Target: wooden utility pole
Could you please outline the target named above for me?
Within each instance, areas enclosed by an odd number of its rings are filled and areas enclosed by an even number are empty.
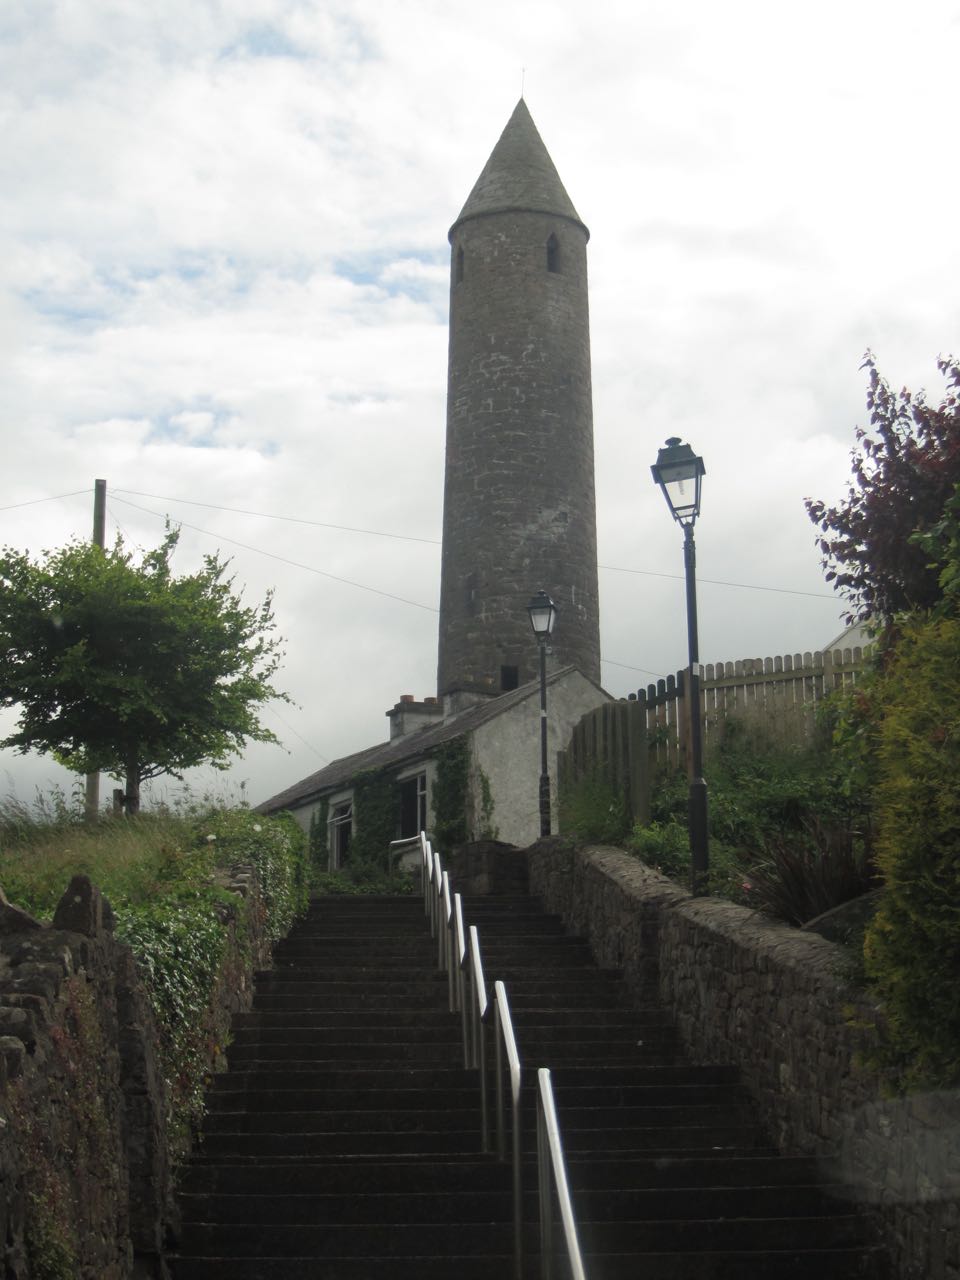
[[[92,543],[102,549],[105,544],[106,479],[96,479],[95,483]],[[96,822],[99,815],[99,772],[86,774],[85,801],[85,816],[87,821]]]

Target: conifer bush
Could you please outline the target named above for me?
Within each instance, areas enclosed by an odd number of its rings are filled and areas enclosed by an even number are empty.
[[[907,1087],[956,1085],[960,1080],[960,825],[960,622],[954,617],[904,619],[902,634],[891,656],[884,681],[885,699],[879,733],[879,781],[876,791],[877,854],[886,885],[882,903],[865,939],[865,966],[884,1000],[902,1083]]]

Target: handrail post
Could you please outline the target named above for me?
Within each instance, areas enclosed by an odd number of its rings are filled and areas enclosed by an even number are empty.
[[[420,872],[421,876],[421,890],[425,916],[429,916],[430,912],[429,893],[431,856],[430,844],[424,832],[420,832],[421,860]]]
[[[501,1159],[505,1158],[505,1143],[503,1139],[502,1070],[500,1047],[504,1050],[509,1065],[511,1090],[514,1233],[514,1268],[515,1280],[522,1280],[523,1264],[523,1232],[521,1147],[522,1139],[520,1103],[521,1099],[522,1071],[516,1044],[506,987],[500,979],[495,984],[495,1007],[497,1028],[500,1033],[497,1058],[498,1072],[498,1149]]]
[[[536,1134],[537,1154],[540,1250],[541,1266],[540,1272],[541,1280],[552,1280],[553,1264],[553,1218],[552,1187],[549,1163],[549,1147],[543,1119],[542,1108],[538,1097]]]
[[[434,907],[436,926],[435,936],[437,940],[438,951],[437,966],[442,972],[444,966],[444,930],[442,918],[442,910],[443,874],[440,855],[434,852]]]
[[[470,1001],[473,1032],[471,1038],[474,1061],[469,1065],[479,1067],[481,1104],[481,1148],[484,1153],[490,1152],[489,1137],[489,1113],[487,1079],[487,1063],[485,1025],[489,1007],[487,996],[477,926],[470,925],[469,930],[470,977]]]

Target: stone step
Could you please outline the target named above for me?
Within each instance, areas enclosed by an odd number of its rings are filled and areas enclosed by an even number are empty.
[[[317,1088],[283,1077],[278,1086],[230,1083],[231,1072],[215,1079],[207,1095],[207,1111],[220,1112],[244,1108],[258,1112],[341,1109],[388,1108],[410,1109],[435,1107],[442,1097],[444,1104],[465,1108],[479,1107],[479,1085],[473,1073],[463,1084],[450,1083],[420,1087],[386,1082],[351,1088]],[[737,1086],[644,1086],[585,1085],[556,1091],[557,1103],[565,1119],[578,1109],[599,1107],[625,1109],[676,1107],[699,1112],[711,1109],[749,1108],[751,1104],[744,1090]],[[527,1080],[523,1093],[532,1106],[535,1080]]]
[[[475,1094],[465,1107],[453,1105],[450,1098],[438,1095],[424,1107],[379,1107],[369,1098],[365,1107],[333,1108],[328,1102],[322,1109],[294,1110],[218,1109],[208,1115],[204,1133],[297,1133],[308,1134],[356,1129],[404,1132],[435,1128],[438,1121],[467,1130],[480,1122],[479,1099]],[[603,1134],[609,1129],[636,1134],[682,1129],[707,1131],[711,1136],[717,1132],[752,1132],[751,1108],[743,1104],[717,1106],[601,1107],[566,1107],[563,1112],[563,1136]],[[536,1111],[529,1106],[524,1116],[525,1127],[534,1128]],[[705,1140],[698,1145],[709,1148],[711,1141]]]
[[[221,1162],[208,1159],[193,1161],[184,1174],[181,1187],[186,1194],[260,1195],[293,1196],[306,1193],[347,1195],[351,1197],[402,1193],[422,1195],[445,1193],[452,1187],[466,1188],[477,1194],[508,1189],[511,1184],[511,1169],[491,1156],[482,1156],[475,1150],[460,1156],[446,1155],[440,1158],[417,1154],[373,1161],[346,1155],[333,1155],[321,1162],[302,1160],[293,1161]]]
[[[400,1042],[411,1045],[442,1044],[446,1046],[461,1046],[462,1040],[461,1027],[448,1017],[443,1023],[431,1023],[424,1025],[385,1025],[371,1024],[338,1026],[329,1023],[326,1027],[268,1026],[248,1026],[237,1028],[233,1035],[231,1048],[276,1046],[307,1047],[331,1043],[360,1045],[371,1044],[383,1046]]]
[[[202,1143],[181,1181],[182,1236],[169,1268],[177,1280],[479,1280],[513,1272],[510,1167],[480,1153],[479,1083],[476,1073],[463,1071],[460,1018],[447,1013],[447,977],[440,973],[420,901],[315,900],[309,917],[277,951],[275,968],[258,975],[254,1009],[235,1021],[228,1070],[214,1080]],[[506,980],[525,1068],[523,1129],[526,1280],[539,1275],[533,1164],[535,1067],[550,1065],[590,1280],[839,1280],[878,1276],[875,1253],[863,1245],[863,1221],[845,1205],[836,1174],[810,1160],[775,1156],[732,1069],[673,1062],[679,1051],[673,1027],[658,1008],[633,1011],[620,973],[593,968],[585,943],[567,935],[558,919],[535,914],[530,898],[468,900],[465,918],[479,927],[488,982]]]
[[[326,1008],[277,1010],[256,1008],[250,1012],[233,1016],[234,1030],[264,1028],[315,1028],[361,1026],[412,1028],[429,1026],[448,1027],[452,1021],[447,1006],[430,1009],[409,1009],[390,1004],[378,1009],[352,1007],[331,1009]],[[514,1026],[518,1028],[542,1026],[612,1027],[637,1028],[671,1025],[660,1011],[636,1013],[621,1007],[611,1009],[597,1008],[569,1009],[559,1006],[511,1009]]]
[[[811,1248],[803,1252],[785,1251],[644,1254],[641,1259],[634,1254],[589,1256],[586,1261],[590,1280],[881,1280],[883,1259],[879,1250]],[[174,1280],[295,1280],[490,1280],[494,1277],[512,1275],[513,1254],[483,1252],[454,1258],[422,1252],[413,1256],[376,1258],[349,1256],[254,1258],[237,1257],[181,1257],[170,1260]],[[531,1256],[524,1267],[524,1280],[537,1280],[540,1260]]]
[[[462,1044],[462,1032],[459,1020],[448,1016],[445,1021],[400,1024],[368,1019],[358,1022],[354,1016],[341,1021],[328,1014],[325,1021],[299,1025],[288,1023],[246,1024],[235,1029],[232,1039],[232,1046],[315,1045],[338,1041],[356,1044],[377,1043],[383,1045],[396,1042]],[[676,1038],[672,1026],[638,1025],[622,1020],[584,1025],[575,1020],[515,1024],[516,1039],[521,1051],[547,1045],[595,1045],[632,1047],[654,1042],[669,1044]]]
[[[512,1212],[512,1189],[506,1175],[495,1189],[453,1189],[458,1182],[473,1181],[469,1165],[460,1177],[446,1165],[444,1183],[425,1191],[403,1189],[359,1195],[336,1186],[332,1175],[330,1191],[305,1192],[300,1189],[267,1195],[195,1190],[180,1197],[184,1221],[232,1223],[401,1223],[478,1222],[508,1219]],[[687,1222],[701,1217],[703,1198],[684,1188],[629,1189],[577,1192],[575,1206],[581,1222],[628,1221]],[[832,1197],[828,1188],[802,1186],[780,1187],[700,1188],[710,1193],[711,1212],[724,1219],[785,1218],[815,1220],[837,1208],[841,1189]],[[532,1187],[524,1192],[524,1216],[529,1222],[537,1219],[536,1192]]]
[[[412,1132],[397,1132],[353,1130],[344,1133],[286,1134],[211,1133],[204,1136],[203,1146],[205,1158],[241,1157],[267,1161],[277,1159],[298,1159],[347,1154],[367,1157],[374,1155],[390,1158],[401,1155],[475,1154],[479,1146],[479,1123],[460,1129],[447,1128],[419,1129]]]
[[[364,1069],[305,1065],[293,1081],[286,1069],[240,1070],[225,1072],[214,1077],[213,1090],[258,1089],[280,1092],[288,1088],[326,1090],[357,1086],[359,1090],[420,1087],[431,1089],[470,1087],[479,1092],[478,1075],[461,1067],[411,1068],[368,1067]],[[565,1066],[552,1072],[557,1097],[565,1089],[696,1088],[733,1086],[738,1079],[734,1068],[694,1066],[682,1063],[675,1066],[638,1065],[628,1069],[612,1069],[603,1064],[581,1069]],[[524,1087],[531,1092],[535,1089],[535,1077],[528,1071]]]
[[[297,1070],[297,1063],[347,1061],[359,1064],[379,1062],[399,1064],[403,1063],[442,1064],[454,1061],[459,1047],[458,1042],[451,1039],[438,1042],[417,1042],[403,1041],[387,1044],[374,1040],[330,1041],[322,1043],[307,1043],[292,1045],[288,1043],[268,1044],[231,1044],[226,1053],[230,1066],[246,1064],[248,1070],[252,1063],[284,1062]]]
[[[413,1155],[377,1163],[332,1153],[322,1161],[300,1159],[221,1162],[205,1156],[189,1165],[182,1180],[183,1191],[249,1195],[259,1191],[274,1195],[294,1195],[305,1192],[353,1194],[374,1191],[378,1194],[442,1192],[466,1184],[478,1192],[501,1189],[510,1184],[510,1167],[474,1150],[455,1159]],[[817,1185],[822,1171],[818,1161],[804,1157],[781,1157],[754,1150],[735,1159],[714,1152],[704,1156],[676,1155],[671,1156],[579,1155],[568,1160],[568,1177],[577,1204],[585,1196],[645,1191],[694,1193],[693,1204],[699,1208],[701,1191],[778,1189]],[[524,1169],[525,1185],[534,1186],[532,1160]],[[823,1186],[841,1185],[826,1178]]]
[[[421,1248],[428,1237],[433,1254],[456,1257],[481,1252],[511,1250],[512,1228],[508,1201],[502,1218],[478,1222],[364,1222],[360,1233],[353,1222],[236,1222],[228,1224],[231,1245],[239,1257],[344,1255],[351,1251],[380,1257],[407,1256]],[[850,1248],[857,1242],[863,1224],[858,1217],[850,1215],[813,1218],[694,1219],[679,1221],[586,1222],[579,1224],[580,1244],[585,1253],[632,1253],[785,1251],[806,1249],[813,1240],[819,1249]],[[224,1232],[216,1224],[186,1222],[181,1233],[180,1249],[196,1256],[216,1256],[222,1248]],[[536,1246],[533,1227],[528,1229],[526,1243],[528,1251]]]

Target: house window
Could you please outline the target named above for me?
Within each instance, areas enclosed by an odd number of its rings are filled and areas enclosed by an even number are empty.
[[[546,245],[547,265],[548,272],[555,273],[560,273],[560,248],[559,243],[555,234],[551,233]]]
[[[464,278],[464,251],[462,247],[457,248],[455,260],[455,283],[461,283]]]
[[[353,822],[352,801],[348,800],[331,806],[328,819],[329,870],[338,870],[348,862]]]
[[[518,687],[519,681],[519,671],[517,666],[513,665],[502,665],[500,669],[500,687],[503,692],[514,690]]]
[[[400,838],[411,838],[426,830],[427,824],[427,797],[426,774],[422,773],[400,782]]]

